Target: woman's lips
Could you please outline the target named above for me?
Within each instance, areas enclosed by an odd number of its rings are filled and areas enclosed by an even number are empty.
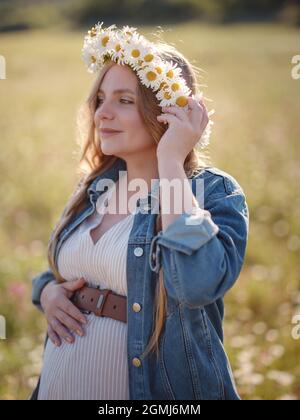
[[[109,132],[100,130],[100,133],[101,137],[109,137],[114,135],[119,134],[122,132],[120,131]]]

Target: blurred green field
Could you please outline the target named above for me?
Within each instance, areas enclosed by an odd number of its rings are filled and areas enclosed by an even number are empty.
[[[272,24],[213,26],[198,24],[186,24],[172,27],[164,35],[164,39],[173,43],[196,65],[202,67],[206,96],[212,99],[207,108],[216,110],[210,153],[213,164],[235,176],[245,190],[249,204],[251,221],[246,263],[237,283],[226,298],[225,347],[229,353],[240,395],[245,399],[300,399],[300,341],[291,337],[293,315],[300,314],[299,258],[300,254],[300,198],[299,191],[300,171],[299,158],[300,144],[300,81],[291,78],[291,57],[300,53],[300,29]],[[0,134],[1,142],[0,165],[1,176],[0,287],[0,313],[7,319],[7,340],[0,340],[0,399],[23,399],[28,397],[40,371],[46,323],[42,315],[30,304],[31,278],[47,267],[46,248],[50,234],[76,181],[77,147],[75,141],[75,120],[77,109],[85,98],[93,79],[86,71],[80,57],[83,33],[59,30],[36,31],[0,35],[0,52],[7,60],[7,80],[0,80]],[[144,27],[140,31],[147,35],[156,28]]]

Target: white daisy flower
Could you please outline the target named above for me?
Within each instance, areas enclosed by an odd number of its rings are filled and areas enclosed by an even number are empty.
[[[154,91],[158,90],[161,84],[161,77],[160,68],[157,64],[157,66],[153,65],[148,65],[150,66],[145,66],[136,71],[141,81],[146,87],[150,88]]]
[[[159,105],[162,107],[173,106],[174,102],[174,96],[167,90],[163,88],[156,93],[156,98],[160,101]]]
[[[99,62],[97,58],[97,55],[95,51],[92,47],[88,46],[87,47],[82,49],[82,57],[87,67],[89,73],[93,73],[97,70],[99,66]]]
[[[121,36],[117,33],[115,33],[114,36],[112,43],[112,47],[111,54],[112,59],[117,62],[120,61],[120,64],[124,57],[124,55],[123,42]]]
[[[155,63],[155,54],[154,49],[149,49],[149,47],[145,48],[141,48],[141,58],[134,63],[132,63],[132,67],[133,67],[135,71],[139,70],[145,67],[154,67]],[[158,67],[157,72],[161,75],[161,71]]]
[[[190,91],[186,84],[184,83],[183,79],[177,76],[176,76],[172,79],[168,79],[167,82],[165,82],[163,89],[171,94],[179,94],[177,93],[188,95],[190,94]]]
[[[138,28],[131,27],[130,28],[127,24],[126,26],[123,26],[122,31],[123,32],[125,36],[132,36],[134,32],[135,33],[137,29]]]
[[[102,35],[100,36],[94,36],[87,40],[84,44],[83,50],[86,51],[86,55],[88,58],[91,54],[93,57],[93,63],[96,59],[100,66],[103,65],[103,56],[110,50],[109,37],[108,40],[104,39],[104,36],[106,37],[106,35]],[[106,47],[102,45],[102,41],[106,43]]]
[[[180,83],[180,79],[174,79],[170,84],[170,80],[168,83],[164,82],[164,86],[158,91],[156,95],[157,99],[161,101],[162,106],[170,106],[177,105],[181,107],[187,107],[187,98],[191,95],[191,90],[187,86],[182,83]]]
[[[114,36],[109,32],[102,32],[104,33],[100,34],[96,37],[97,39],[96,47],[98,51],[99,54],[101,55],[107,52],[111,49],[114,44]]]
[[[178,67],[178,64],[171,61],[169,62],[165,62],[165,71],[164,76],[166,79],[167,80],[173,80],[173,79],[178,77],[182,77],[181,75],[182,71],[180,67]]]
[[[97,42],[97,38],[96,36],[90,37],[92,36],[86,36],[84,40],[84,43],[83,48],[92,48],[96,50]]]
[[[174,93],[176,105],[187,108],[188,104],[187,101],[188,97],[190,97],[192,93],[191,89],[190,89],[186,86],[182,88],[181,89],[181,90],[177,92]]]
[[[124,48],[125,62],[133,66],[141,65],[142,63],[143,56],[145,56],[148,52],[148,47],[146,43],[144,42],[142,37],[138,34],[134,34],[128,42],[124,44]]]
[[[122,29],[117,30],[116,32],[123,46],[129,42],[131,42],[130,41],[134,35],[139,35],[136,31],[135,33],[135,28],[131,28],[127,26],[126,25],[126,29],[125,31]]]

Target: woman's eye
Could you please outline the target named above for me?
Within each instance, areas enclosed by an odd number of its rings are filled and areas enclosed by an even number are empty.
[[[120,99],[120,102],[127,104],[132,104],[133,102],[129,100],[125,99]],[[99,106],[102,102],[102,98],[98,98],[97,101],[97,105]]]
[[[120,100],[124,102],[122,103],[127,103],[130,104],[134,102],[131,101],[126,99],[122,99]]]

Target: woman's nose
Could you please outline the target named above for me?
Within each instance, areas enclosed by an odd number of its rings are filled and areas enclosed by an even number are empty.
[[[96,111],[95,115],[95,119],[99,121],[103,119],[113,119],[115,115],[112,109],[109,105],[105,104],[101,104]]]

